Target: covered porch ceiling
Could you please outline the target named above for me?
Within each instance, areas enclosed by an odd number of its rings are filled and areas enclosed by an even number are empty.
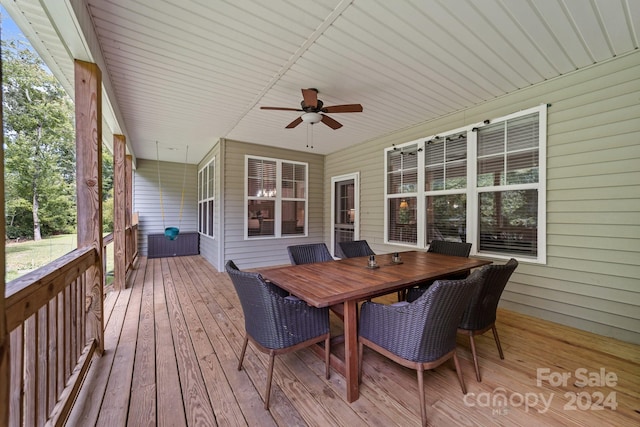
[[[106,143],[113,132],[126,135],[130,154],[137,158],[155,159],[158,140],[161,160],[182,162],[189,145],[188,163],[198,163],[220,137],[324,154],[402,130],[633,51],[639,47],[640,2],[627,0],[412,0],[393,2],[378,0],[269,1],[141,0],[0,0],[68,91],[73,93],[73,57],[98,63],[102,70],[105,99],[103,107]],[[324,105],[360,103],[364,112],[329,114],[345,126],[335,131],[321,123],[312,126],[313,148],[307,148],[310,124],[284,129],[300,112],[260,110],[261,106],[300,108],[301,88],[317,88]]]

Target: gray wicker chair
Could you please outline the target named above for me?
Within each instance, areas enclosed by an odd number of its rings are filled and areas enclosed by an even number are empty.
[[[292,265],[304,264],[328,261],[332,261],[333,259],[325,243],[314,243],[310,244],[294,245],[287,247],[288,254]]]
[[[371,249],[366,240],[359,240],[353,241],[338,242],[338,249],[342,253],[338,255],[342,258],[350,258],[367,256],[371,255],[375,255],[375,252]],[[403,300],[405,292],[403,289],[397,292],[399,301]]]
[[[237,370],[241,370],[248,342],[249,340],[262,352],[269,354],[270,358],[264,403],[264,408],[268,410],[275,355],[297,350],[324,341],[325,357],[325,375],[329,380],[330,335],[328,309],[310,307],[304,301],[286,299],[287,292],[264,280],[260,274],[240,271],[233,261],[228,261],[225,267],[232,281],[239,298],[245,318],[245,337]]]
[[[312,244],[292,245],[287,247],[288,254],[292,265],[306,264],[319,262],[332,261],[334,260],[329,251],[325,243],[314,243]],[[344,304],[337,304],[330,307],[330,309],[342,319],[344,319]]]
[[[483,334],[491,328],[499,352],[500,358],[504,359],[503,353],[495,324],[497,307],[502,293],[507,283],[518,264],[517,260],[512,258],[505,265],[489,265],[481,268],[484,278],[482,285],[475,289],[468,307],[464,313],[461,321],[458,327],[458,332],[469,336],[471,349],[473,358],[477,381],[481,382],[481,378],[475,344],[474,336]]]
[[[469,256],[472,244],[464,242],[453,242],[441,240],[432,240],[429,247],[428,252],[438,253],[448,255],[468,258]],[[406,299],[409,303],[417,299],[432,285],[433,281],[422,283],[419,286],[408,289]],[[444,279],[451,280],[457,280],[462,279],[468,276],[469,272],[459,274],[448,276]]]
[[[416,301],[399,305],[386,305],[370,302],[362,303],[359,331],[359,341],[360,379],[362,375],[363,346],[367,346],[403,366],[416,369],[422,421],[422,425],[427,426],[423,377],[424,370],[433,369],[453,357],[462,392],[466,395],[466,389],[456,353],[456,336],[457,328],[463,313],[468,305],[474,288],[480,285],[482,278],[480,272],[474,272],[468,278],[456,281],[438,280]]]
[[[371,255],[375,255],[375,252],[371,249],[366,240],[359,240],[355,241],[350,241],[338,242],[338,247],[341,253],[338,255],[342,258],[349,258],[367,256]]]

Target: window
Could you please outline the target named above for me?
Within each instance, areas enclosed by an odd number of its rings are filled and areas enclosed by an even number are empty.
[[[450,131],[440,135],[413,141],[387,149],[385,154],[386,188],[385,230],[386,242],[425,248],[434,239],[472,242],[472,253],[507,258],[513,256],[523,257],[532,261],[545,262],[546,206],[545,196],[546,120],[546,104],[519,113]]]
[[[214,236],[215,201],[215,157],[207,165],[198,172],[198,222],[198,230],[202,235]]]
[[[307,234],[307,221],[306,217],[307,201],[308,165],[305,163],[266,158],[246,156],[246,193],[245,238],[270,238],[292,236],[303,236]]]
[[[387,227],[389,240],[404,243],[417,244],[417,218],[416,211],[417,207],[418,175],[418,144],[411,144],[406,146],[388,151],[386,159],[387,164],[386,169],[387,177],[386,181],[387,195]]]

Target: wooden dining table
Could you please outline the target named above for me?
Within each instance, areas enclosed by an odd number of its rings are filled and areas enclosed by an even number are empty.
[[[324,262],[260,269],[256,270],[266,279],[315,307],[328,307],[344,303],[344,331],[345,351],[343,365],[333,366],[344,375],[346,380],[346,396],[348,403],[357,400],[359,396],[358,370],[357,307],[358,302],[404,289],[423,282],[462,272],[491,263],[491,261],[473,258],[465,258],[420,251],[399,252],[401,263],[394,263],[392,254],[375,255],[377,268],[368,268],[369,257],[348,258]]]

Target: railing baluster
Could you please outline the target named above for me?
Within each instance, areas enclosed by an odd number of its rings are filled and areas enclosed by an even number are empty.
[[[57,390],[57,373],[56,369],[57,365],[57,345],[56,341],[57,335],[57,315],[58,297],[56,296],[47,304],[48,316],[48,372],[47,376],[48,380],[47,387],[47,403],[46,414],[50,414],[56,402]]]
[[[71,346],[71,334],[72,324],[70,316],[70,308],[71,304],[70,291],[70,287],[66,287],[64,291],[64,297],[65,301],[64,310],[64,329],[65,333],[64,346],[64,355],[65,359],[64,370],[64,379],[68,378],[70,374],[71,370]]]
[[[37,313],[37,332],[38,337],[37,354],[37,377],[35,398],[35,402],[37,410],[37,425],[40,426],[44,425],[47,415],[47,387],[48,377],[47,354],[48,338],[47,334],[48,330],[47,314],[48,310],[46,304]]]
[[[65,348],[64,344],[65,336],[64,307],[65,305],[64,292],[59,292],[56,297],[57,301],[57,323],[56,325],[57,329],[56,333],[57,337],[57,356],[56,373],[57,371],[56,380],[57,385],[56,388],[56,396],[60,396],[65,386],[65,378],[64,374],[65,360]]]
[[[33,313],[25,322],[24,349],[25,349],[24,360],[24,375],[25,379],[24,386],[24,421],[26,426],[32,426],[36,425],[36,414],[37,408],[35,403],[36,399],[37,375],[37,346],[38,342],[37,329],[37,315]]]
[[[84,285],[84,274],[76,279],[76,323],[77,327],[76,334],[76,356],[74,360],[74,366],[79,358],[86,343],[86,337],[83,333],[83,318],[84,306],[82,296]]]
[[[10,338],[11,366],[9,416],[9,426],[11,427],[24,425],[24,403],[23,399],[24,381],[25,376],[23,375],[24,369],[24,328],[21,324],[10,333]]]

